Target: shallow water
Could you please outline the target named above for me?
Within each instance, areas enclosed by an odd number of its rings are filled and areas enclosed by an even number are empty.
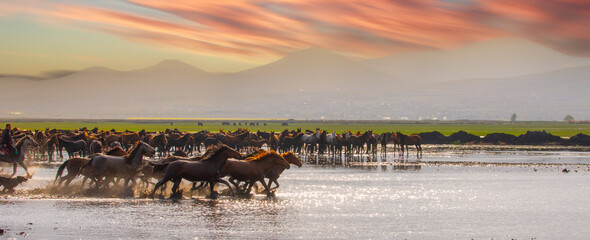
[[[0,202],[0,227],[8,231],[2,237],[25,237],[17,233],[23,232],[30,238],[38,239],[89,238],[182,238],[291,239],[295,238],[314,239],[473,239],[585,239],[590,233],[587,221],[590,217],[590,177],[588,170],[590,154],[583,152],[445,151],[425,154],[420,160],[411,155],[403,159],[398,156],[332,160],[326,165],[305,164],[302,168],[295,167],[284,172],[280,179],[280,186],[274,199],[268,199],[262,194],[248,199],[223,196],[217,200],[208,200],[202,196],[176,201],[167,200],[75,197],[71,199],[42,198],[20,194],[6,196]],[[47,185],[55,175],[56,168],[41,167],[36,169],[34,178],[18,188],[20,192]],[[461,165],[456,162],[503,163],[526,163],[522,165]],[[309,157],[308,162],[326,162],[323,158]],[[540,162],[549,165],[526,165]],[[438,164],[446,160],[454,164]],[[565,168],[572,170],[568,173],[561,172]]]

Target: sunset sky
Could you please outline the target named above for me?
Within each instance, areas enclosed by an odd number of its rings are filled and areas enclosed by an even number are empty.
[[[273,0],[269,1],[223,0],[165,0],[106,0],[102,1],[86,0],[0,0],[0,74],[40,75],[51,70],[77,70],[93,66],[104,66],[119,70],[129,70],[148,66],[165,59],[177,59],[211,72],[232,72],[250,68],[276,60],[290,52],[315,46],[331,50],[353,58],[371,58],[411,51],[434,49],[446,49],[499,37],[515,37],[531,40],[571,56],[590,56],[590,3],[586,0],[430,0],[404,1],[378,0],[362,1],[340,0]]]

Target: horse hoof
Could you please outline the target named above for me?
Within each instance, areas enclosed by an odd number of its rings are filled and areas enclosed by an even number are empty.
[[[272,192],[267,193],[267,198],[275,198],[276,196],[274,191],[270,191]]]
[[[219,198],[219,194],[216,192],[214,192],[210,194],[209,197],[211,199],[218,199]]]

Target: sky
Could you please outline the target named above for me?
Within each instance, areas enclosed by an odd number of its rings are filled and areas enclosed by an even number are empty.
[[[412,51],[447,49],[500,37],[516,37],[536,42],[571,56],[590,57],[590,4],[589,0],[403,0],[377,0],[363,1],[341,0],[277,0],[263,1],[241,0],[100,0],[0,0],[0,75],[47,75],[56,70],[77,70],[94,66],[103,66],[119,70],[130,70],[149,66],[165,59],[177,59],[210,72],[237,72],[274,61],[293,51],[314,47],[320,47],[357,59],[373,58]]]

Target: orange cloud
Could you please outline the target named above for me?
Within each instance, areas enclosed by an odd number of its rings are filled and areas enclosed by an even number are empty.
[[[130,12],[102,7],[74,4],[38,2],[11,5],[9,10],[0,10],[0,16],[23,12],[40,16],[46,16],[82,27],[118,35],[134,41],[164,46],[172,46],[204,54],[255,60],[275,58],[297,49],[317,46],[353,55],[365,57],[375,57],[402,51],[421,49],[440,49],[456,47],[464,44],[506,35],[527,38],[566,52],[590,52],[589,5],[583,1],[565,0],[525,0],[521,1],[503,0],[474,0],[470,2],[456,3],[438,0],[395,1],[387,0],[356,1],[348,0],[271,0],[267,1],[247,0],[188,1],[182,0],[126,0],[139,11]],[[154,10],[162,14],[145,14],[144,9]]]

